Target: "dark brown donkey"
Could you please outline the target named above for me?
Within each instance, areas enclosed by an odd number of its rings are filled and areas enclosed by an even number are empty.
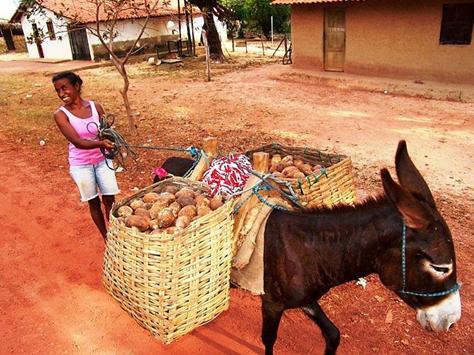
[[[281,316],[286,309],[301,308],[319,326],[326,341],[325,354],[335,354],[340,338],[338,329],[327,317],[317,302],[331,287],[377,272],[382,283],[417,311],[417,320],[427,330],[439,331],[446,330],[461,318],[461,306],[456,275],[455,254],[450,230],[437,209],[432,195],[426,183],[408,155],[405,141],[401,141],[398,146],[395,161],[399,184],[393,181],[387,169],[380,170],[385,196],[365,202],[354,207],[346,206],[301,213],[273,210],[268,220],[265,232],[264,257],[264,293],[262,301],[263,324],[262,337],[266,354],[272,354]]]

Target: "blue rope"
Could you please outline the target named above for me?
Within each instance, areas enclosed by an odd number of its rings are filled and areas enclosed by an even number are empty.
[[[194,160],[194,162],[190,168],[190,169],[182,176],[186,178],[190,176],[199,162],[202,154],[201,155],[201,151],[197,148],[192,146],[186,149],[186,150]]]
[[[253,194],[255,194],[259,200],[261,202],[269,207],[273,209],[284,211],[289,211],[289,209],[279,205],[271,203],[258,193],[260,192],[258,191],[264,190],[269,191],[272,187],[268,185],[267,186],[255,185],[253,189]]]
[[[398,291],[401,293],[407,295],[422,297],[437,297],[444,296],[457,291],[460,289],[460,285],[456,281],[456,284],[448,290],[436,292],[423,292],[407,291],[405,290],[406,286],[406,228],[407,230],[405,223],[403,223],[402,236],[402,243],[401,247],[402,255],[401,261],[402,267],[402,290]]]

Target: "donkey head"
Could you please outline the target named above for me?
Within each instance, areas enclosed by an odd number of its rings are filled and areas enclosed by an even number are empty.
[[[435,201],[427,184],[409,157],[405,141],[400,141],[398,147],[395,160],[396,170],[399,184],[394,181],[387,169],[382,169],[381,174],[383,186],[386,195],[398,211],[405,225],[400,232],[400,237],[389,246],[384,254],[385,262],[380,271],[380,278],[385,285],[396,292],[406,303],[417,309],[417,320],[425,329],[437,331],[448,330],[450,326],[459,320],[461,315],[461,306],[456,275],[456,264],[454,248],[451,234],[449,228],[436,207]]]

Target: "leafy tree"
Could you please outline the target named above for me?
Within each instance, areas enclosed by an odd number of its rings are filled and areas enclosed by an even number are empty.
[[[255,30],[262,33],[267,37],[269,37],[271,32],[271,16],[273,16],[274,28],[275,32],[284,33],[288,33],[289,29],[290,7],[281,5],[272,5],[270,0],[222,0],[223,4],[234,12],[236,18],[240,21],[239,36],[242,37],[244,30],[255,31]]]
[[[218,2],[218,0],[187,0],[190,4],[197,6],[203,13],[205,22],[203,28],[206,31],[208,40],[210,54],[211,60],[222,61],[225,59],[222,49],[221,43],[214,20],[214,15],[221,20],[233,17],[232,12]]]

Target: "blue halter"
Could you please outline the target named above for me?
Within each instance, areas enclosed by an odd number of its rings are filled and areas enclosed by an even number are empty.
[[[402,288],[399,292],[407,295],[423,297],[437,297],[444,296],[457,291],[460,289],[460,285],[456,282],[454,286],[448,290],[430,293],[428,292],[421,292],[409,291],[405,290],[406,286],[406,226],[407,225],[403,224],[402,241],[402,247],[401,245],[402,251]]]

